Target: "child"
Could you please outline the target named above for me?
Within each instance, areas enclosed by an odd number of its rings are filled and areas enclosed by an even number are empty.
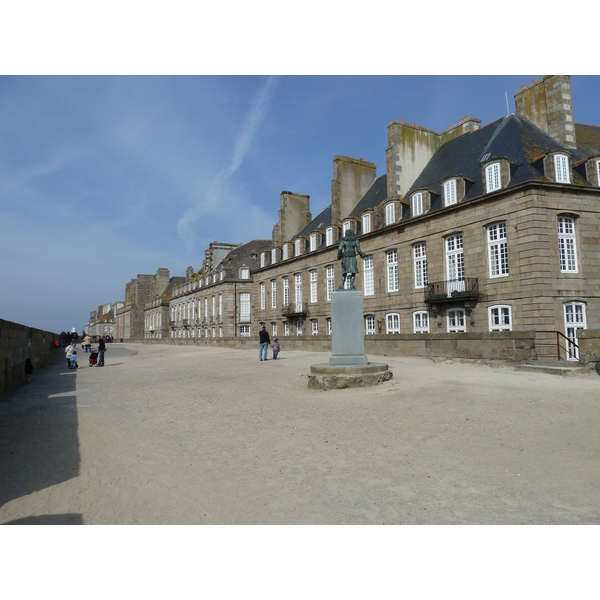
[[[271,345],[273,352],[273,360],[277,359],[279,353],[281,348],[277,338],[273,338],[275,339]]]
[[[77,359],[77,352],[74,350],[71,355],[69,361],[70,361],[69,368],[72,369],[76,369],[78,368]]]
[[[31,383],[33,370],[33,366],[31,362],[31,359],[28,358],[27,360],[26,358],[24,370],[26,375],[26,383]]]

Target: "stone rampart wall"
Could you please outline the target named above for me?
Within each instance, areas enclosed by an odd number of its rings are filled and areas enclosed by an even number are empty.
[[[0,319],[0,395],[9,391],[19,384],[25,381],[24,365],[26,359],[30,358],[34,367],[34,374],[41,367],[48,363],[52,349],[53,344],[59,338],[56,334]]]

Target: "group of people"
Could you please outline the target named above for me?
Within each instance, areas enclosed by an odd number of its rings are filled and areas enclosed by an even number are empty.
[[[92,347],[92,337],[83,332],[81,345],[86,353],[90,352],[89,363],[90,366],[104,366],[104,355],[106,351],[106,343],[102,336],[98,336],[98,348],[96,352]],[[65,352],[68,368],[72,370],[78,368],[76,346],[77,338],[74,338],[65,348]]]
[[[264,324],[259,332],[259,338],[260,342],[259,351],[259,361],[265,361],[269,359],[267,357],[269,345],[272,348],[273,360],[276,360],[281,349],[278,338],[274,338],[273,343],[271,343],[269,334]]]

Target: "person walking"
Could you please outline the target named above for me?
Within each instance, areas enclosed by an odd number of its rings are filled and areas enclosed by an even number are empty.
[[[278,343],[278,338],[274,338],[273,342],[271,346],[273,353],[273,360],[276,360],[281,349],[279,342]]]
[[[104,340],[100,335],[98,343],[98,362],[96,366],[101,367],[105,366],[104,365],[104,354],[106,350],[106,345]]]
[[[91,352],[92,338],[88,335],[90,334],[85,334],[82,343],[85,352]]]
[[[260,342],[259,349],[259,361],[267,361],[267,355],[268,349],[270,342],[270,338],[269,334],[266,330],[264,324],[259,332],[259,338]]]

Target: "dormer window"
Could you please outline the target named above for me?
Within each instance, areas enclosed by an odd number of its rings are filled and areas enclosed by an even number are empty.
[[[386,225],[390,225],[394,224],[396,219],[395,216],[395,206],[394,202],[389,202],[385,207],[385,223]]]
[[[486,192],[492,192],[501,189],[501,178],[500,163],[496,162],[489,165],[485,168]]]
[[[225,272],[224,269],[221,269],[219,274],[219,278],[221,281],[223,280],[225,276]]]
[[[302,254],[302,249],[303,243],[302,245],[303,240],[300,238],[299,238],[295,240],[295,256],[298,256]]]
[[[333,227],[328,227],[326,230],[326,245],[328,246],[333,244]]]
[[[561,183],[570,183],[570,177],[569,160],[567,156],[563,154],[554,154],[554,159],[555,181]]]
[[[411,198],[411,211],[413,217],[421,215],[424,211],[423,194],[422,192],[418,192],[413,194]]]
[[[239,273],[240,280],[241,279],[249,279],[250,277],[250,269],[247,267],[241,267]]]
[[[267,265],[268,259],[268,252],[262,252],[260,256],[260,265],[261,267],[265,267]]]
[[[309,248],[311,252],[316,251],[318,247],[318,234],[316,233],[312,233],[311,235],[310,233],[309,244]]]
[[[372,229],[372,213],[370,212],[366,212],[362,217],[362,232],[363,234],[370,233]]]
[[[457,190],[456,179],[452,179],[445,182],[443,187],[444,193],[444,206],[448,206],[453,205],[457,203]]]
[[[598,184],[600,187],[600,160],[597,160],[596,163],[596,175]]]
[[[271,251],[271,263],[274,264],[277,262],[278,256],[278,250],[277,248],[273,248]]]
[[[342,231],[344,235],[347,230],[351,230],[352,232],[356,232],[355,227],[355,221],[351,220],[347,220],[343,222],[343,224]]]
[[[283,260],[287,260],[290,256],[291,244],[287,243],[286,242],[283,246],[283,254],[282,258]]]

